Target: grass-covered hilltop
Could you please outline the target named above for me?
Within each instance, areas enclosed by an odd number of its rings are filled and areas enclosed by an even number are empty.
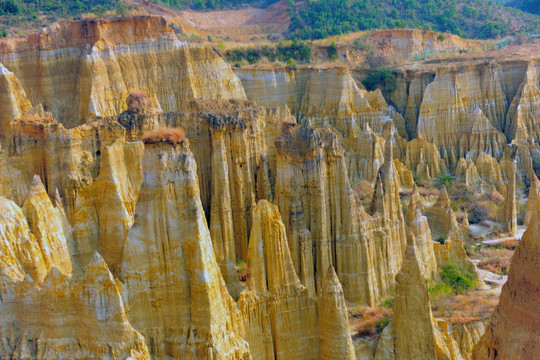
[[[532,14],[540,11],[536,0],[509,0],[503,1],[481,0],[336,0],[304,1],[288,0],[285,15],[291,18],[287,33],[287,38],[299,40],[319,39],[356,31],[380,29],[411,28],[452,33],[468,38],[488,39],[520,33],[538,32],[540,28],[540,16]],[[2,0],[0,4],[0,35],[4,36],[22,34],[27,31],[49,25],[54,21],[72,19],[82,17],[110,17],[150,13],[168,11],[172,13],[188,9],[199,11],[208,11],[216,9],[239,9],[249,6],[263,8],[275,3],[275,0],[78,0],[63,1],[59,0]]]

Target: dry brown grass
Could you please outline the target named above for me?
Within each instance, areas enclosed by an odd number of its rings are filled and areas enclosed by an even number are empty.
[[[362,201],[370,201],[373,196],[374,189],[373,188],[370,182],[365,180],[361,180],[358,184],[354,186],[354,189]]]
[[[349,310],[349,322],[353,338],[361,338],[372,337],[378,334],[384,327],[392,317],[392,310],[384,307],[370,307],[358,306]]]
[[[153,144],[157,143],[164,142],[171,144],[181,144],[186,140],[186,136],[184,130],[180,128],[158,128],[144,133],[142,137],[142,141],[146,144]]]
[[[132,113],[138,113],[143,112],[146,110],[152,110],[155,106],[153,102],[145,93],[137,91],[131,91],[126,99],[126,103],[128,107],[128,111]]]
[[[437,189],[433,188],[431,189],[423,187],[419,187],[418,190],[419,194],[424,197],[434,196],[437,197],[440,195],[440,191]]]
[[[495,189],[493,189],[490,195],[491,201],[495,203],[503,202],[504,200],[504,196],[501,194]]]
[[[436,299],[432,299],[432,307],[433,315],[437,318],[441,318],[453,322],[469,322],[488,318],[492,313],[497,305],[499,300],[498,294],[493,291],[487,291],[475,290],[464,294],[442,297]]]
[[[481,259],[480,260],[478,267],[484,270],[490,271],[494,273],[503,275],[507,274],[514,252],[514,251],[509,249],[491,248],[482,248],[475,253],[475,258]]]

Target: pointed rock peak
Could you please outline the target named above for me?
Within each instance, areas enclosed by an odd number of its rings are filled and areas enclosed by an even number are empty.
[[[445,186],[443,186],[440,193],[439,197],[436,203],[437,206],[444,207],[450,206],[450,200]]]
[[[394,137],[395,129],[393,121],[389,118],[387,118],[388,120],[383,123],[382,136],[383,138],[387,140],[392,138]]]
[[[55,207],[59,210],[63,212],[64,212],[62,200],[59,193],[58,189],[56,189],[55,192]]]
[[[406,241],[407,239],[407,245],[408,247],[411,246],[414,248],[413,250],[415,251],[415,239],[414,235],[412,231],[408,231],[407,234]]]
[[[385,209],[384,202],[384,192],[381,173],[379,170],[376,181],[374,190],[373,195],[370,211],[373,215],[376,212],[384,213]]]
[[[475,114],[473,115],[476,115],[483,114],[483,113],[479,106],[476,106],[476,107],[473,113]]]
[[[98,252],[94,252],[91,260],[88,264],[84,275],[85,279],[89,280],[90,279],[94,279],[103,277],[108,278],[113,281],[112,275],[104,259]]]
[[[331,264],[328,268],[325,279],[325,287],[337,287],[337,286],[341,287],[341,285],[338,277],[333,266]]]
[[[54,288],[59,286],[60,285],[68,285],[69,281],[69,278],[63,274],[60,270],[53,266],[47,275],[44,280],[44,284],[46,288],[47,287]]]
[[[35,174],[33,178],[30,190],[29,195],[35,195],[39,194],[44,193],[46,194],[46,190],[44,185],[43,184],[39,175]]]
[[[414,186],[413,191],[413,193],[410,198],[406,215],[408,225],[411,225],[414,220],[417,216],[417,212],[419,212],[418,205],[418,198],[419,197],[415,196],[415,190],[417,193],[417,190]]]
[[[396,276],[396,282],[399,284],[408,283],[410,280],[408,276],[419,273],[423,276],[419,261],[417,254],[416,243],[416,239],[412,231],[408,230],[406,235],[407,243],[400,271],[398,273]]]
[[[327,271],[322,293],[319,299],[319,324],[320,346],[320,359],[336,359],[353,360],[356,358],[350,332],[347,313],[347,308],[343,294],[342,287],[336,274],[334,268],[330,265]]]
[[[384,162],[385,164],[387,166],[386,164],[392,164],[393,160],[393,137],[391,136],[389,136],[386,141],[385,146]]]
[[[464,211],[464,215],[463,219],[462,224],[467,227],[469,226],[468,213],[467,211]]]
[[[371,134],[372,132],[372,130],[369,124],[370,123],[366,123],[365,130],[366,133]]]
[[[94,266],[102,267],[104,268],[108,268],[106,263],[102,256],[97,252],[94,252],[93,254],[90,262],[89,265]]]
[[[26,283],[32,284],[36,283],[35,282],[32,276],[30,276],[32,275],[27,273],[26,275],[25,273],[24,280],[22,280]]]
[[[488,154],[482,150],[481,150],[478,155],[477,160],[477,161],[481,159],[484,160],[487,156]]]
[[[461,157],[458,162],[458,166],[466,166],[467,162],[467,160],[463,157]]]
[[[533,171],[531,179],[531,188],[540,188],[540,182],[538,178],[534,172],[535,171]]]
[[[285,227],[282,221],[280,212],[277,206],[265,200],[260,200],[253,210],[253,223],[249,241],[248,260],[249,276],[247,285],[249,289],[264,292],[267,290],[271,292],[276,292],[287,287],[300,285],[300,281],[295,271],[289,249]]]
[[[1,62],[0,64],[0,73],[5,76],[5,75],[14,74],[8,70]]]

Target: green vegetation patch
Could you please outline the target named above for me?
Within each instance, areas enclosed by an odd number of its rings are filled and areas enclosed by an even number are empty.
[[[387,95],[391,93],[396,89],[397,85],[397,78],[395,70],[390,68],[384,67],[371,71],[369,71],[366,76],[362,81],[363,84],[368,91],[373,91],[380,88],[383,94]]]
[[[440,275],[442,283],[446,285],[451,288],[454,293],[463,293],[470,289],[474,288],[477,284],[477,280],[473,272],[469,268],[462,264],[456,263],[451,263],[442,267],[441,275]]]
[[[311,0],[294,2],[290,0],[292,19],[290,30],[292,38],[307,39],[322,39],[328,36],[344,34],[350,32],[374,29],[413,28],[443,32],[448,32],[469,38],[494,38],[511,34],[517,27],[521,32],[538,31],[540,19],[536,16],[500,6],[491,0],[356,0],[333,0],[317,1]]]
[[[263,58],[271,62],[279,61],[285,63],[289,66],[293,66],[296,62],[301,63],[310,63],[312,56],[312,49],[310,44],[306,42],[299,42],[294,41],[290,42],[281,42],[276,45],[265,45],[256,48],[252,47],[241,49],[234,49],[226,52],[225,55],[226,60],[231,63],[240,64],[244,63],[255,64],[259,63]]]

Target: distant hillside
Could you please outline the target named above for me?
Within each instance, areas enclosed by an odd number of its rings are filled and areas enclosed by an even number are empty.
[[[485,39],[523,32],[540,32],[540,16],[497,4],[492,0],[297,0],[282,1],[269,8],[277,0],[9,0],[0,0],[0,36],[23,35],[33,32],[58,20],[86,17],[107,17],[150,14],[165,15],[170,19],[184,16],[181,11],[186,9],[205,10],[201,12],[190,12],[204,16],[213,12],[207,11],[217,9],[209,19],[218,26],[225,21],[233,26],[220,28],[222,37],[226,39],[229,29],[233,32],[244,31],[247,25],[262,27],[269,25],[265,36],[269,39],[276,38],[275,23],[279,21],[279,36],[287,36],[293,40],[319,39],[356,31],[381,29],[412,28],[454,33],[463,37]],[[538,12],[540,7],[535,4],[540,0],[498,0],[528,10]],[[262,8],[266,10],[256,14],[253,8],[245,9],[249,6]],[[259,28],[254,37],[247,35],[247,40],[260,38]],[[241,9],[226,14],[221,10]],[[238,16],[244,17],[238,24],[245,27],[237,27]],[[250,10],[253,14],[252,19],[248,19]],[[190,21],[197,22],[192,15]],[[264,12],[272,7],[273,11]]]
[[[10,35],[23,35],[29,32],[33,32],[42,27],[50,25],[51,23],[61,19],[76,18],[85,13],[92,13],[97,17],[103,16],[106,12],[120,14],[127,13],[129,6],[118,0],[76,0],[72,1],[56,0],[0,0],[0,35],[4,37]]]
[[[540,17],[496,4],[491,0],[331,0],[317,1],[309,0],[296,3],[292,0],[288,0],[293,10],[291,26],[291,37],[303,39],[318,39],[355,31],[373,29],[414,28],[454,33],[463,37],[484,39],[522,32],[538,31],[540,27]],[[538,2],[538,0],[513,0],[523,2]]]
[[[521,10],[529,12],[535,14],[540,15],[540,1],[538,0],[509,0],[505,5],[517,8]]]
[[[109,17],[130,15],[156,14],[163,15],[162,11],[170,11],[166,14],[176,16],[178,10],[192,9],[197,10],[226,9],[238,8],[247,6],[264,7],[276,2],[278,0],[0,0],[0,36],[17,35],[23,35],[33,32],[58,20],[75,19],[82,17]]]
[[[259,7],[264,7],[269,5],[278,1],[279,0],[157,0],[153,2],[170,6],[172,8],[180,9],[191,8],[196,10],[209,9],[231,8],[235,8],[240,6],[247,5]]]

